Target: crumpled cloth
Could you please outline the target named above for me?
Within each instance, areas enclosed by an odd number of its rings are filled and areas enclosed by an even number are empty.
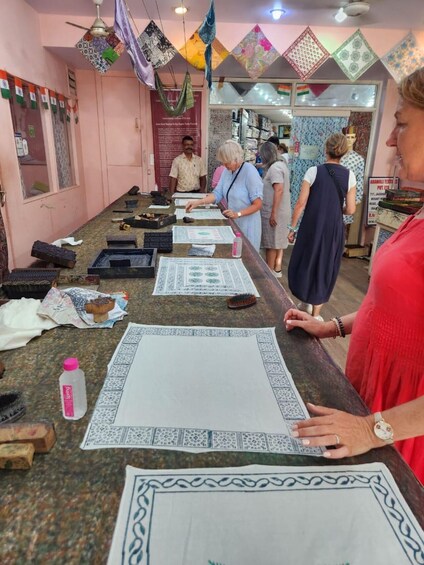
[[[41,304],[41,300],[29,298],[22,298],[18,300],[11,300],[0,307],[0,349],[1,351],[19,348],[24,346],[33,338],[41,335],[44,330],[48,330],[60,325],[51,319],[40,317],[37,312]]]
[[[82,239],[77,241],[76,241],[74,237],[67,237],[69,238],[64,238],[56,240],[51,244],[60,247],[64,244],[70,245],[74,246],[82,244],[83,240]]]
[[[188,254],[190,256],[199,256],[212,257],[216,249],[216,245],[215,244],[209,245],[193,244],[191,248],[189,249]]]
[[[59,325],[72,325],[80,329],[95,328],[111,328],[118,321],[128,314],[125,311],[127,301],[121,293],[113,294],[106,294],[91,290],[74,287],[66,289],[59,289],[52,287],[44,299],[38,310],[38,314],[43,317],[51,319]],[[103,322],[95,323],[93,318],[93,314],[88,314],[85,310],[85,305],[92,300],[101,297],[108,297],[110,296],[115,299],[115,308],[108,313],[108,320]]]

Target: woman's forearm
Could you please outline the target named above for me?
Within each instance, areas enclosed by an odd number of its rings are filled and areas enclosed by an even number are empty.
[[[251,205],[239,211],[241,215],[241,217],[248,216],[260,210],[262,206],[262,201],[260,198],[256,198]]]
[[[277,216],[280,206],[283,195],[283,185],[281,184],[277,184],[275,185],[274,186],[274,192],[272,209],[271,214],[275,216]]]

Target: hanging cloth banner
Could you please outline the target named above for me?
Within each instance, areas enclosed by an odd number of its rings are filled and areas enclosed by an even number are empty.
[[[30,100],[31,108],[33,109],[37,109],[37,102],[35,86],[32,84],[28,84]]]
[[[16,99],[17,103],[22,105],[24,103],[23,90],[22,80],[16,77],[15,76],[14,82],[15,80],[15,87]]]
[[[202,41],[206,44],[205,57],[205,76],[208,83],[209,90],[212,85],[212,42],[214,41],[216,34],[215,16],[214,5],[214,0],[211,0],[210,8],[201,26],[198,31],[200,37]]]
[[[48,89],[45,87],[40,87],[41,97],[42,104],[43,108],[47,110],[49,108],[48,99]]]
[[[61,120],[62,122],[65,115],[65,100],[63,95],[61,94],[58,95],[59,103],[59,111]]]
[[[182,114],[186,111],[194,107],[194,99],[190,74],[186,72],[179,98],[175,106],[171,105],[168,100],[162,83],[157,73],[155,71],[155,79],[156,87],[161,102],[168,115],[173,116],[178,116]]]
[[[129,23],[125,4],[125,0],[115,0],[115,22],[114,26],[116,34],[124,44],[132,63],[134,71],[139,81],[144,84],[153,89],[155,88],[155,82],[153,66],[147,61],[140,47]]]
[[[49,90],[50,102],[51,109],[55,114],[57,111],[57,100],[55,91]]]
[[[66,121],[69,122],[71,121],[71,107],[68,100],[67,102],[66,100]]]
[[[6,71],[0,70],[0,83],[1,93],[2,97],[6,99],[10,99],[11,95],[9,83],[7,79],[7,75]]]
[[[76,99],[73,108],[75,124],[78,124],[79,120],[78,109],[78,103]]]
[[[279,84],[277,87],[277,92],[282,96],[290,96],[291,94],[292,87],[288,84]]]

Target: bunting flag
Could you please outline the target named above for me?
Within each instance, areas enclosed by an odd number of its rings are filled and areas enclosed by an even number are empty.
[[[419,48],[414,35],[410,32],[407,36],[392,48],[385,56],[381,58],[381,61],[387,69],[396,82],[400,82],[405,77],[415,71],[415,70],[424,66],[424,51]]]
[[[8,83],[7,75],[6,71],[0,70],[0,83],[1,93],[2,97],[6,99],[10,99],[11,97],[9,82]]]
[[[277,92],[282,96],[290,96],[292,88],[291,85],[285,84],[279,84],[277,87]]]
[[[42,105],[44,109],[48,109],[49,108],[48,99],[48,89],[45,87],[40,87],[40,89]]]
[[[57,101],[56,94],[53,90],[49,90],[49,94],[51,110],[55,113],[57,112]]]
[[[379,59],[378,58],[359,29],[355,33],[346,40],[332,55],[333,58],[347,77],[352,81],[356,80]]]
[[[37,103],[36,90],[34,85],[32,84],[28,84],[29,91],[30,103],[32,109],[37,109]]]
[[[200,39],[204,42],[206,46],[205,55],[205,76],[208,83],[209,90],[212,85],[212,42],[214,41],[216,34],[215,16],[214,5],[214,0],[211,0],[210,8],[201,26],[198,31]]]
[[[58,95],[59,105],[59,111],[61,116],[64,116],[66,111],[65,106],[65,99],[63,95],[61,94]]]
[[[15,89],[16,99],[17,103],[22,105],[24,102],[23,89],[22,80],[19,78],[15,77],[14,82],[15,80]]]
[[[77,100],[75,100],[73,108],[75,124],[78,124],[79,120],[78,108],[78,104]]]
[[[304,31],[287,50],[283,53],[283,57],[288,61],[298,74],[301,79],[304,80],[310,77],[330,56],[329,52],[323,46],[308,26]]]
[[[300,84],[296,85],[296,94],[297,96],[301,96],[306,95],[310,93],[310,89],[308,85],[306,84]]]
[[[279,58],[279,54],[264,34],[259,25],[256,25],[231,52],[237,60],[246,70],[252,79],[256,79],[263,74],[274,61]]]
[[[71,107],[68,100],[66,102],[66,121],[69,122],[71,121]]]

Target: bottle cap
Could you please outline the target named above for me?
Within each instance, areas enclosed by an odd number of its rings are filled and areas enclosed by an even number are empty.
[[[79,368],[79,363],[77,358],[68,358],[64,360],[63,364],[63,368],[68,371],[71,371]]]
[[[240,232],[236,232],[235,235],[237,237],[241,237],[241,233]]]

